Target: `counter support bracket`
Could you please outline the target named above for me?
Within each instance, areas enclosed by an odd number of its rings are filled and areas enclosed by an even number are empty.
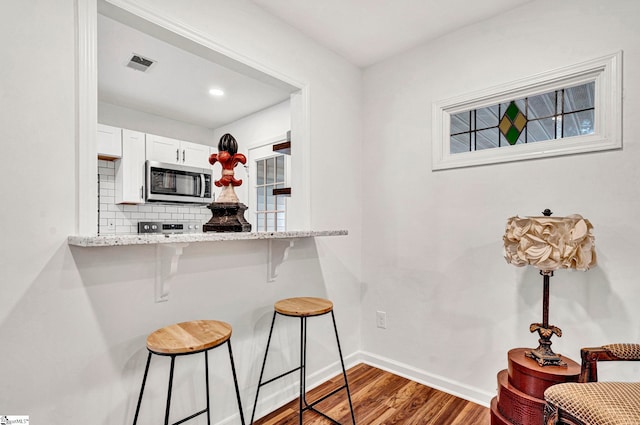
[[[179,259],[183,252],[183,248],[187,247],[189,243],[170,243],[168,244],[160,244],[156,245],[156,261],[155,284],[155,302],[158,303],[168,301],[170,290],[170,284],[171,280],[177,273]],[[163,266],[169,262],[169,270],[165,271]],[[170,262],[165,261],[170,256]]]
[[[289,251],[294,245],[294,240],[290,239],[268,239],[268,253],[267,278],[268,282],[274,282],[278,275],[278,270],[280,266],[288,257]]]

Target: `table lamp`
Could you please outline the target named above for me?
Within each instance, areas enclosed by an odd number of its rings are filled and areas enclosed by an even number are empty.
[[[590,222],[579,215],[573,215],[565,217],[551,217],[552,212],[547,208],[541,217],[512,217],[508,219],[504,237],[504,255],[507,262],[519,267],[529,265],[538,268],[543,278],[543,322],[530,324],[530,332],[538,331],[540,337],[538,348],[524,353],[529,357],[537,361],[540,366],[547,366],[551,365],[560,366],[565,365],[561,358],[551,350],[551,338],[554,333],[560,338],[562,334],[561,329],[548,323],[549,305],[549,281],[555,270],[563,268],[581,270],[585,271],[596,265],[596,259],[593,228]]]

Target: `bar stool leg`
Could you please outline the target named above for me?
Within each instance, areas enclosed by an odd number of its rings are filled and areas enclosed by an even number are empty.
[[[175,356],[171,356],[171,363],[169,380],[167,400],[166,407],[165,420],[164,424],[169,425],[169,417],[171,397],[173,381],[174,368],[175,364]]]
[[[302,425],[303,421],[303,413],[308,406],[306,399],[306,317],[301,317],[300,332],[300,385],[299,408],[299,425]]]
[[[150,352],[149,351],[148,355],[144,374],[138,401],[136,409],[134,418],[133,425],[136,425],[141,405],[141,403],[144,391],[147,378],[151,359],[152,353]]]
[[[209,374],[208,355],[208,351],[204,351],[205,361],[205,371],[206,393],[206,404],[207,420],[207,424],[210,425],[210,399]]]
[[[340,344],[339,340],[337,327],[333,310],[332,309],[331,313],[335,334],[338,348],[341,365],[342,368],[345,385],[346,390],[349,403],[352,420],[353,425],[356,425],[355,417],[349,388],[346,371],[344,363]]]
[[[276,317],[277,312],[274,312],[272,319],[271,324],[266,350],[261,369],[258,386],[256,391],[256,395],[250,423],[250,425],[253,425],[258,399],[259,393],[262,383],[263,376],[267,359],[268,354]]]
[[[239,388],[236,371],[232,350],[230,339],[227,341],[228,349],[233,376],[236,395],[240,416],[241,422],[242,425],[245,425],[244,417]]]

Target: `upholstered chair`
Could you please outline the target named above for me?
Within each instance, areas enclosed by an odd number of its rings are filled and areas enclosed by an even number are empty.
[[[597,361],[640,361],[640,344],[613,344],[595,348],[585,348],[581,350],[582,365],[579,383],[565,383],[552,386],[546,390],[544,394],[547,404],[545,410],[545,425],[640,425],[640,382],[598,382],[597,369]]]

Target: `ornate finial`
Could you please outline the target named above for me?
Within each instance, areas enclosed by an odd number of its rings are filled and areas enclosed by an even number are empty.
[[[545,216],[547,216],[547,217],[552,215],[552,211],[551,210],[547,208],[548,209],[546,209],[541,213]]]

